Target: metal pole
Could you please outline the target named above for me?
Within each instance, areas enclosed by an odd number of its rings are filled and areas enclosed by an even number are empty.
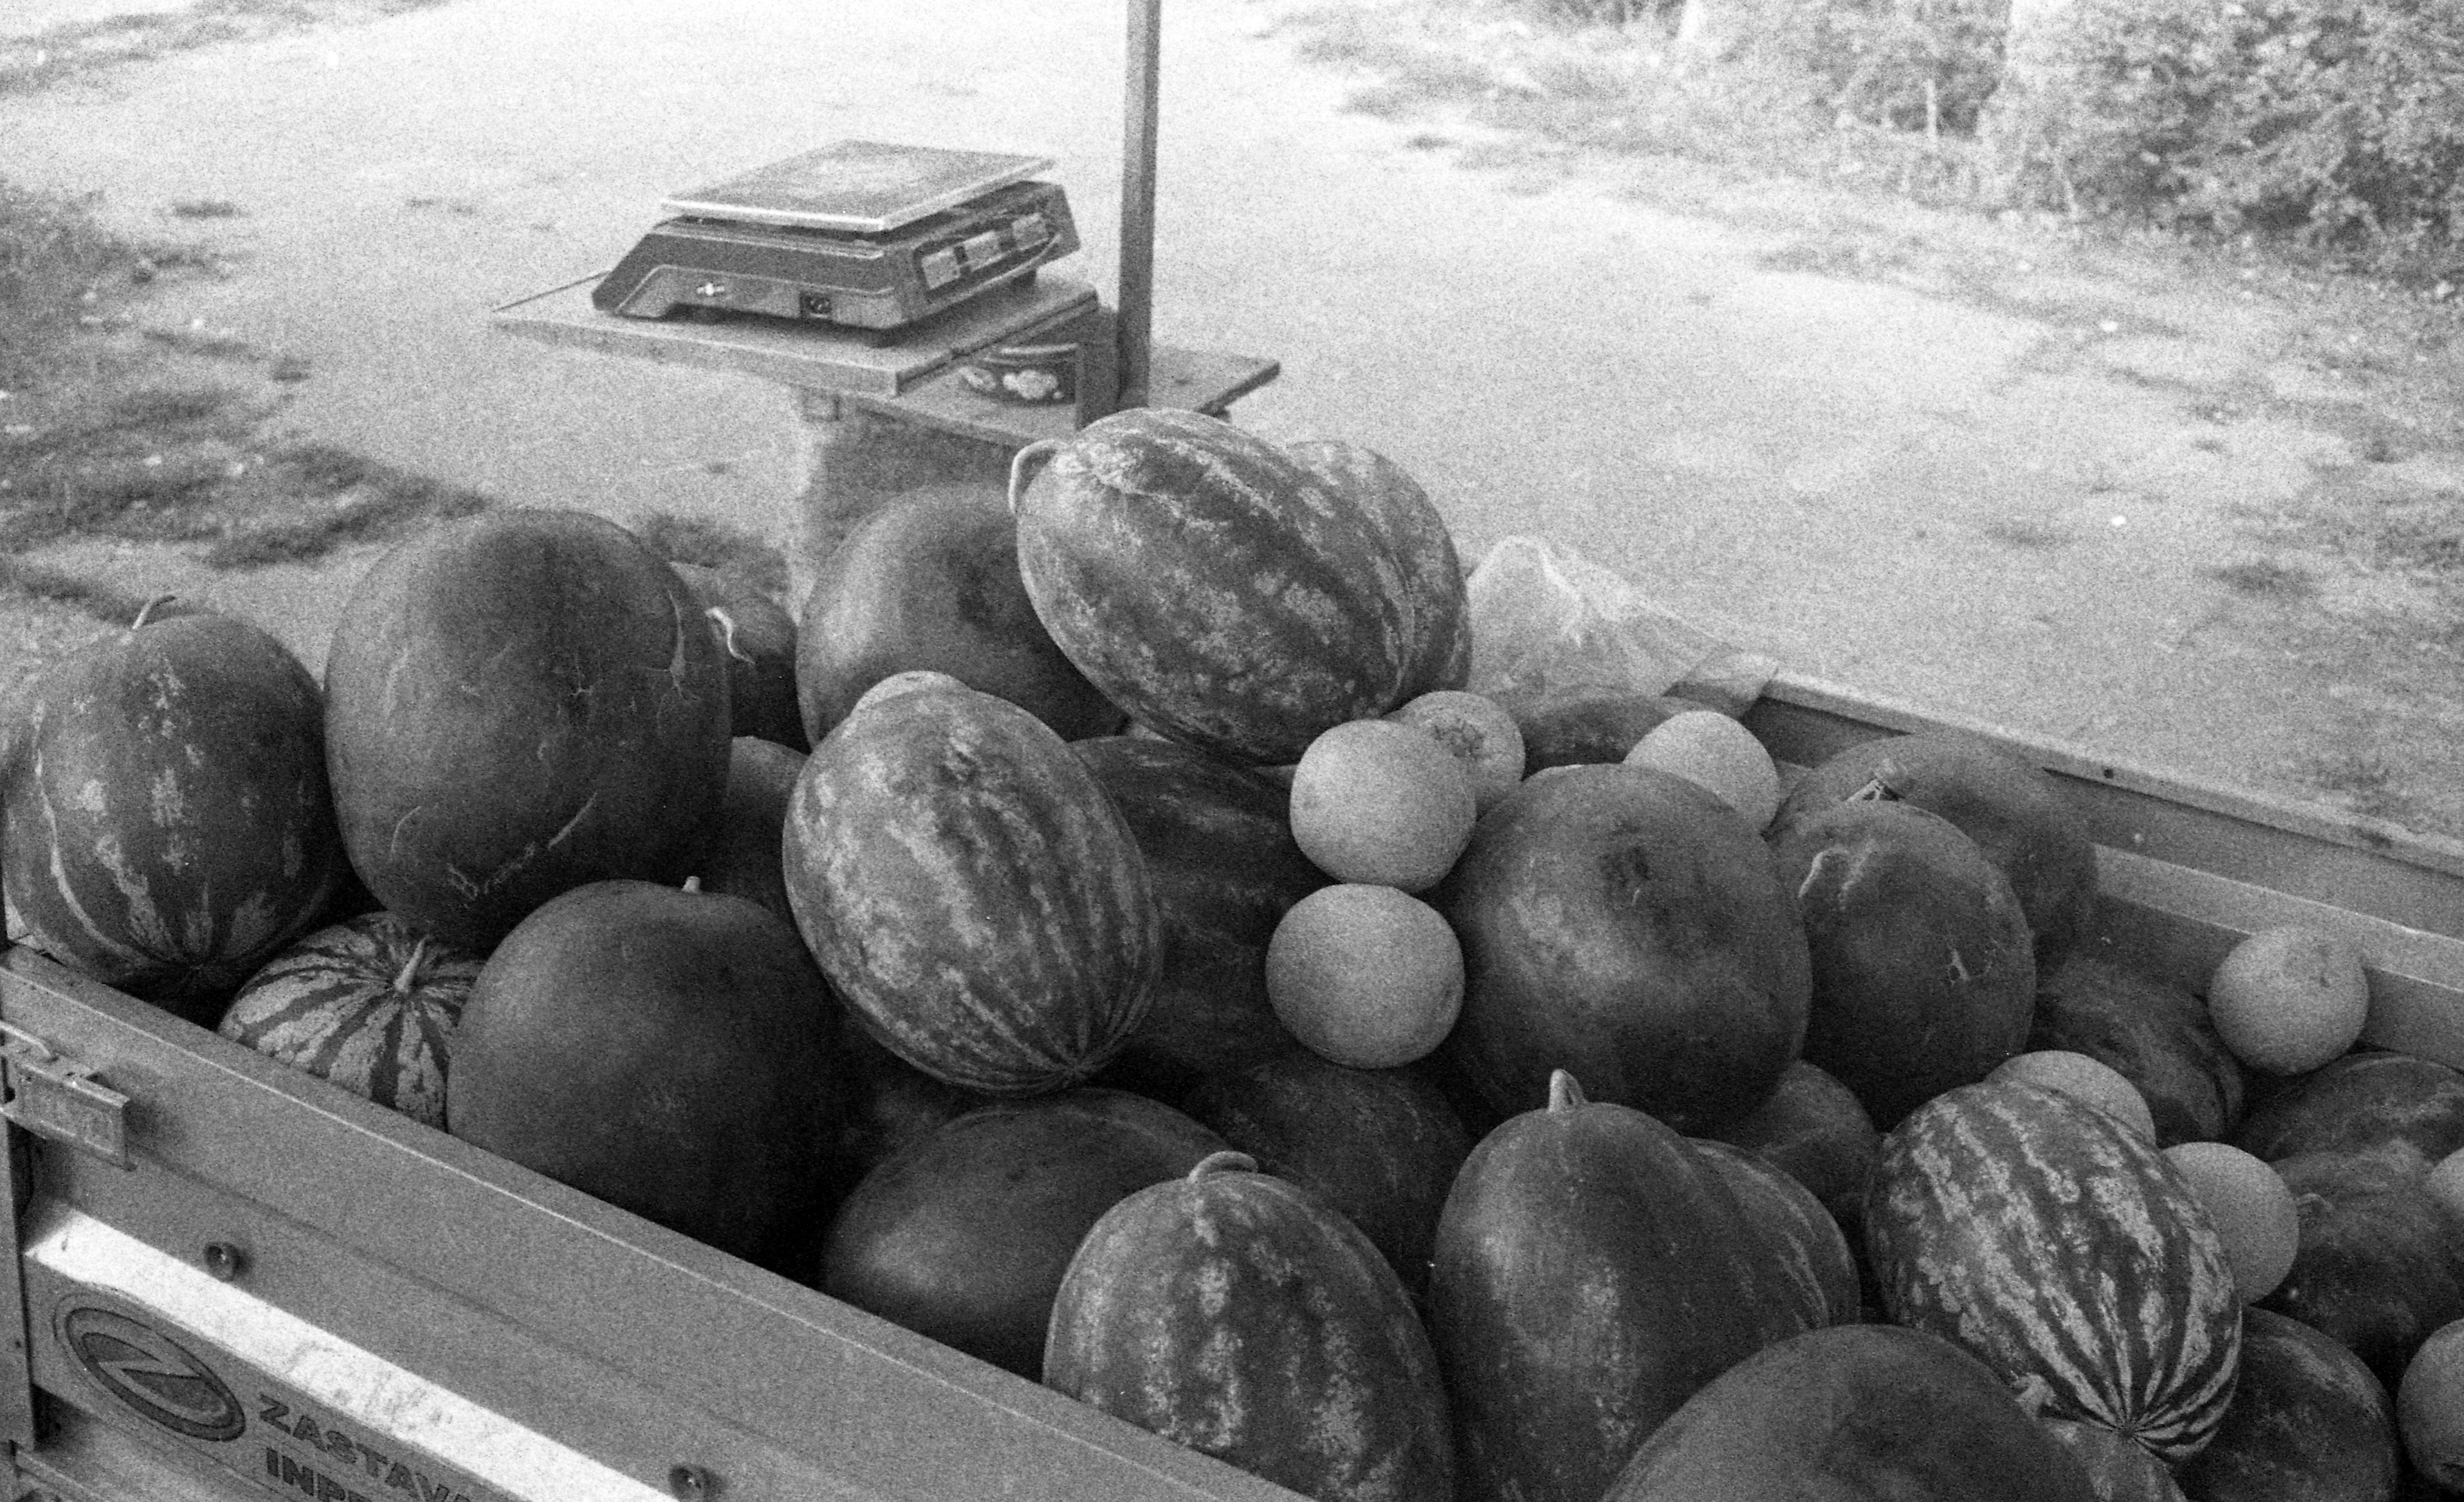
[[[1129,0],[1128,35],[1116,341],[1119,408],[1143,407],[1148,399],[1153,294],[1159,61],[1160,0]]]

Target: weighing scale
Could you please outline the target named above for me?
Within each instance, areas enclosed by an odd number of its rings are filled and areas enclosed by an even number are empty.
[[[1012,282],[1076,250],[1079,243],[1061,186],[1029,178],[1053,165],[1045,158],[850,140],[836,143],[663,201],[671,217],[654,227],[591,292],[593,305],[605,312],[656,320],[681,309],[812,321],[886,332],[904,328]]]

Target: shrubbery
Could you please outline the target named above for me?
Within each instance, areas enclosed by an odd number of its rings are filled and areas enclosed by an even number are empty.
[[[2101,205],[2144,210],[2163,220],[2295,232],[2314,242],[2394,251],[2431,251],[2464,242],[2464,7],[2452,0],[2253,0],[2186,7],[2178,0],[2083,0],[2063,52],[2073,73],[2049,145],[2075,190]]]
[[[1785,69],[1823,118],[1947,137],[1945,155],[1975,164],[1966,180],[1988,184],[2008,202],[2127,212],[2173,226],[2269,232],[2382,261],[2448,257],[2464,249],[2464,0],[2075,0],[2038,32],[2011,32],[2012,0],[1705,0],[1720,41],[1714,69]],[[1683,0],[1519,0],[1551,19],[1672,28]]]

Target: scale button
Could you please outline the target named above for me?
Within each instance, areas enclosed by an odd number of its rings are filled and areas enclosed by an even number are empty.
[[[694,293],[697,297],[714,299],[725,298],[729,290],[726,283],[715,280],[706,280],[694,289]]]
[[[944,249],[927,254],[921,259],[921,269],[924,281],[928,289],[936,290],[957,279],[962,273],[955,250]]]
[[[999,231],[985,232],[969,238],[963,242],[962,248],[969,264],[978,267],[985,266],[1001,258],[1005,250]]]
[[[1022,247],[1035,245],[1048,238],[1050,232],[1045,216],[1040,213],[1031,213],[1013,220],[1010,229],[1012,238]]]

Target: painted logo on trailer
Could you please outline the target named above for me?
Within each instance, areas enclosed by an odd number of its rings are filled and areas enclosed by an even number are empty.
[[[65,1311],[59,1326],[64,1344],[91,1377],[140,1416],[182,1435],[209,1442],[237,1439],[247,1428],[247,1414],[236,1395],[200,1358],[161,1331],[117,1311],[94,1306],[77,1306]]]

